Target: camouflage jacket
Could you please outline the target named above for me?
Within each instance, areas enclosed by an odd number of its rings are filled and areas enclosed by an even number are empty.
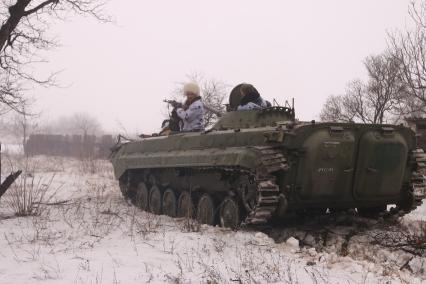
[[[177,114],[183,121],[183,131],[203,130],[204,128],[204,107],[202,102],[201,99],[194,101],[185,111],[182,107],[177,109]]]
[[[238,106],[237,110],[241,111],[248,110],[259,109],[264,108],[268,106],[268,102],[262,98],[260,96],[256,102],[248,102],[247,104]]]

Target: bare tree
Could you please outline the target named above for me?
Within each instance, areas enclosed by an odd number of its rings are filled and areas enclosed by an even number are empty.
[[[204,105],[208,107],[205,108],[204,123],[206,128],[212,125],[217,121],[218,117],[218,113],[224,113],[226,109],[224,103],[224,101],[228,93],[227,90],[228,88],[226,84],[220,81],[214,79],[210,79],[205,81],[201,83],[202,94],[203,100]]]
[[[409,14],[411,18],[417,26],[417,27],[421,27],[426,28],[426,1],[422,0],[418,1],[411,1],[409,9]]]
[[[426,48],[425,50],[426,40],[424,32],[419,29],[413,32],[406,32],[406,34],[391,38],[391,43],[393,47],[393,54],[395,59],[400,63],[401,69],[401,77],[405,85],[409,95],[423,102],[426,102]]]
[[[405,88],[406,96],[406,103],[409,109],[417,115],[421,115],[426,113],[425,107],[426,101],[426,1],[412,2],[409,11],[410,16],[415,24],[415,28],[407,31],[394,34],[389,34],[389,42],[391,54],[398,63],[400,68],[400,76]]]
[[[2,69],[0,72],[0,115],[9,112],[11,109],[19,113],[21,112],[23,106],[25,105],[26,101],[23,95],[22,80],[12,75],[9,70]]]
[[[404,109],[400,107],[407,105],[404,103],[406,90],[405,86],[401,80],[400,65],[399,61],[387,52],[386,52],[379,55],[367,57],[364,63],[368,73],[369,79],[367,83],[365,97],[368,113],[366,113],[366,121],[373,123],[381,123],[388,122],[388,119],[398,120],[404,111]]]
[[[33,69],[35,63],[38,63],[46,61],[40,56],[40,50],[46,50],[55,46],[59,43],[49,36],[47,32],[54,21],[64,19],[72,13],[82,15],[90,15],[101,21],[109,21],[108,17],[103,14],[103,6],[107,0],[0,0],[0,15],[3,19],[0,28],[0,103],[4,110],[11,109],[19,112],[23,109],[19,106],[25,105],[24,85],[33,84],[40,84],[46,86],[54,85],[54,74],[43,77],[37,76]]]
[[[347,115],[343,105],[343,96],[335,95],[330,95],[326,100],[321,111],[320,115],[320,119],[323,121],[343,122],[347,122],[352,120],[352,117],[347,117]]]
[[[355,109],[353,105],[355,101],[349,95],[345,94],[346,95],[330,95],[327,99],[322,109],[320,114],[320,118],[322,121],[345,122],[350,122],[354,120],[356,113]],[[348,87],[349,89],[349,84]]]
[[[81,113],[76,113],[70,116],[64,116],[52,121],[41,124],[39,128],[44,132],[42,133],[51,134],[74,135],[80,135],[84,136],[91,135],[99,135],[103,133],[101,124],[97,118],[89,114],[84,112],[79,112]]]
[[[339,121],[341,122],[354,121],[365,123],[380,123],[394,122],[400,118],[402,108],[403,110],[405,89],[404,85],[401,81],[399,62],[392,56],[387,53],[384,53],[379,55],[367,57],[364,62],[368,75],[368,81],[364,82],[356,80],[348,84],[344,95],[336,96],[330,96],[327,100],[323,108],[320,116],[323,121]]]
[[[94,117],[89,114],[85,113],[77,113],[75,114],[69,118],[69,126],[71,129],[72,133],[75,133],[80,134],[84,136],[91,135],[95,135],[100,133],[101,131],[101,126],[98,120]]]
[[[186,76],[188,81],[195,82],[200,86],[203,103],[205,107],[204,122],[205,129],[206,128],[212,125],[217,121],[218,117],[217,113],[225,113],[225,106],[224,102],[228,94],[229,85],[219,80],[211,78],[207,79],[200,73],[194,72]],[[180,82],[177,87],[174,91],[172,95],[173,99],[178,98],[183,92],[183,85],[187,82]]]
[[[25,104],[20,106],[19,112],[10,112],[6,114],[2,115],[1,127],[1,131],[3,136],[10,136],[15,138],[20,141],[20,143],[24,148],[29,136],[38,130],[39,124],[38,120],[40,116],[39,114],[34,112],[30,104]]]
[[[38,114],[32,114],[29,110],[27,105],[22,105],[20,111],[14,114],[13,122],[12,127],[14,132],[16,136],[21,138],[22,145],[24,149],[27,142],[29,136],[37,130],[38,124],[37,120],[39,116]]]

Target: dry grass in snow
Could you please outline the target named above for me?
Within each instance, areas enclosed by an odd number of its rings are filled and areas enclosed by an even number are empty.
[[[376,246],[361,241],[349,243],[347,256],[342,255],[337,236],[328,240],[332,243],[321,247],[304,245],[302,249],[298,241],[290,236],[301,240],[308,235],[309,230],[282,229],[281,235],[286,234],[282,242],[276,242],[266,234],[252,229],[236,232],[216,227],[201,226],[199,232],[188,232],[186,220],[157,216],[144,212],[127,203],[121,196],[110,165],[107,161],[84,161],[42,157],[14,161],[23,164],[28,163],[32,166],[29,175],[36,181],[41,180],[40,185],[46,184],[43,195],[33,199],[35,211],[24,217],[18,217],[12,202],[14,191],[10,190],[0,201],[0,283],[197,283],[388,283],[421,283],[426,276],[419,271],[400,270],[397,264],[388,265],[376,262],[383,258],[397,258],[401,255],[388,249],[379,257],[369,256],[368,250]],[[426,210],[422,209],[404,218],[404,223],[416,223]],[[333,229],[345,233],[348,227]],[[357,252],[362,253],[368,257],[358,256]]]

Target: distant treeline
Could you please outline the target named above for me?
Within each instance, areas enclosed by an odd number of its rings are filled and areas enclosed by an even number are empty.
[[[25,154],[30,156],[39,155],[60,156],[82,158],[88,157],[95,158],[107,158],[110,152],[110,148],[114,145],[115,141],[112,135],[104,135],[99,137],[92,135],[61,135],[39,134],[33,134],[35,135],[30,135],[24,148]]]

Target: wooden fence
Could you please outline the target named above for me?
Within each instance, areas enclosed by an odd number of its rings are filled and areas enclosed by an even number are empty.
[[[86,158],[84,157],[97,158],[107,158],[110,152],[110,148],[114,145],[115,141],[112,135],[95,136],[91,135],[61,135],[39,134],[30,135],[24,148],[25,154],[30,156],[37,155],[62,156],[67,157]]]

